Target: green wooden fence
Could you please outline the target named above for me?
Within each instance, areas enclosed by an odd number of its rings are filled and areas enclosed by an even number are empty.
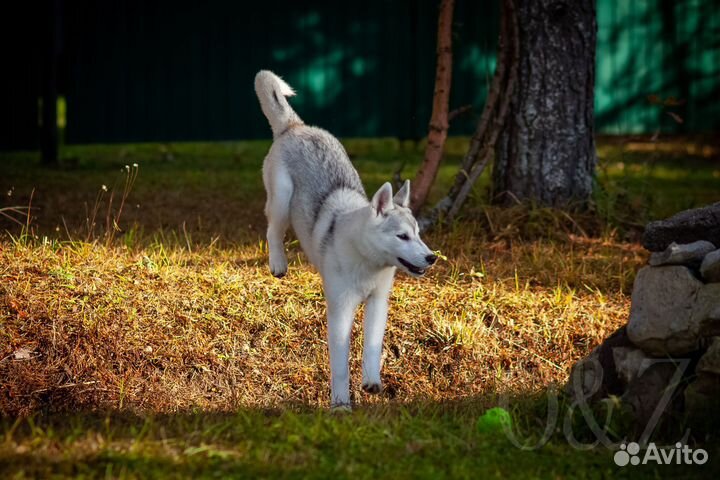
[[[64,2],[60,90],[65,96],[67,107],[66,142],[71,143],[202,140],[268,138],[270,133],[253,93],[253,76],[258,69],[269,68],[284,76],[300,93],[292,102],[301,117],[343,136],[388,136],[415,139],[425,136],[430,113],[434,74],[434,54],[437,2],[408,0],[349,2],[327,1],[277,1],[273,2],[134,0],[100,2],[79,0]],[[720,0],[598,0],[596,116],[599,133],[651,133],[657,130],[691,132],[719,130],[720,86]],[[451,108],[472,104],[475,112],[452,123],[451,134],[469,134],[481,110],[494,66],[499,13],[497,1],[458,0],[454,28],[454,73]],[[0,145],[13,147],[13,137],[35,138],[25,130],[36,126],[38,92],[32,93],[42,69],[12,46],[3,47],[20,67],[11,69],[11,86],[2,97],[9,106],[0,125]],[[25,21],[33,15],[25,11]]]
[[[659,129],[665,131],[697,132],[718,131],[720,124],[720,0],[597,0],[598,35],[597,40],[597,67],[595,101],[596,109],[596,121],[599,131],[609,133],[651,133]]]

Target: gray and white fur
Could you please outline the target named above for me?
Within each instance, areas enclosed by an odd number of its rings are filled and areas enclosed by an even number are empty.
[[[288,226],[292,226],[306,255],[321,274],[327,304],[329,353],[331,368],[331,407],[336,408],[350,408],[349,371],[349,354],[351,330],[357,306],[365,302],[362,388],[369,393],[378,393],[382,391],[381,372],[382,344],[386,325],[389,296],[396,268],[416,277],[422,276],[437,258],[420,238],[417,222],[408,207],[410,192],[409,180],[393,197],[391,184],[386,183],[368,200],[358,174],[340,142],[325,130],[305,125],[285,98],[296,94],[290,86],[270,71],[260,71],[255,78],[255,88],[261,107],[271,126],[274,141],[264,161],[263,178],[267,196],[265,211],[268,221],[267,237],[270,269],[274,276],[283,277],[287,271],[284,237]]]

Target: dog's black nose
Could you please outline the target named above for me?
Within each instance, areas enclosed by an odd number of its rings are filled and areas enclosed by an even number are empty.
[[[435,263],[437,259],[437,256],[433,254],[430,254],[425,257],[426,262],[431,265]]]

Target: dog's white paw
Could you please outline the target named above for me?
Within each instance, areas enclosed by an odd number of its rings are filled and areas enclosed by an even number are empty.
[[[287,260],[284,254],[274,254],[270,253],[270,268],[272,275],[278,278],[282,278],[287,274],[288,266]]]
[[[372,382],[368,381],[364,381],[362,384],[363,391],[369,394],[380,394],[383,390],[382,382],[378,381]]]
[[[330,410],[332,413],[337,414],[344,414],[351,413],[352,409],[349,403],[344,403],[340,404],[335,404],[331,405]]]

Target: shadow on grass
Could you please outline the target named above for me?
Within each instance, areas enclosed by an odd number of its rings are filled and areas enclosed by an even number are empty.
[[[587,451],[574,447],[558,431],[539,448],[521,449],[509,439],[501,427],[481,428],[477,419],[496,401],[491,395],[455,401],[435,402],[388,403],[361,406],[349,414],[335,414],[302,404],[270,409],[241,409],[233,413],[201,412],[154,414],[75,412],[30,417],[24,420],[3,419],[4,440],[0,445],[0,470],[9,476],[29,477],[68,476],[154,477],[303,477],[324,478],[330,476],[353,477],[431,478],[448,477],[475,478],[653,478],[670,474],[701,478],[716,470],[720,452],[715,444],[706,447],[711,460],[705,466],[650,465],[622,469],[613,463],[614,450],[600,446]],[[545,404],[533,394],[512,399],[513,432],[527,445],[537,445],[545,427]]]

